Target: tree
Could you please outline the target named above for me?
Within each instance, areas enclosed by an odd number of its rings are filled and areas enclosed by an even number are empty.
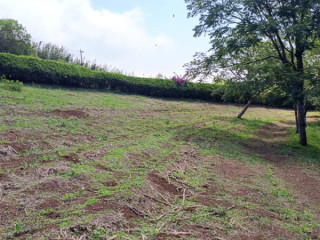
[[[9,19],[0,19],[0,52],[6,52],[18,55],[30,55],[34,52],[32,47],[31,40],[31,35],[27,32],[25,28],[15,20]]]
[[[73,58],[72,54],[69,53],[65,47],[50,43],[43,43],[42,41],[38,43],[36,43],[34,44],[36,48],[37,56],[43,59],[56,60],[58,60],[70,63],[71,62],[73,62]]]
[[[204,59],[208,68],[225,66],[233,55],[247,52],[250,49],[259,47],[259,44],[269,42],[275,54],[264,56],[256,60],[251,64],[273,60],[275,67],[270,67],[270,74],[281,78],[281,84],[289,88],[292,96],[296,103],[298,112],[299,139],[300,145],[307,146],[305,109],[306,97],[306,93],[305,88],[306,82],[312,83],[311,78],[312,78],[311,71],[305,72],[304,59],[307,52],[315,47],[315,42],[320,36],[320,0],[208,0],[185,0],[189,12],[188,16],[191,17],[199,16],[199,25],[194,28],[196,37],[206,33],[210,37],[212,47],[210,56]],[[241,61],[240,64],[246,64]]]

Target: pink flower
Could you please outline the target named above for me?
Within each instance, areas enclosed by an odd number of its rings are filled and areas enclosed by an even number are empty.
[[[172,79],[175,83],[181,86],[183,86],[187,83],[186,82],[183,78],[176,76],[175,75]]]

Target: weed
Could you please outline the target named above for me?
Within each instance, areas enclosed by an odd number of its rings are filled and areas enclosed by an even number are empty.
[[[93,230],[93,239],[96,240],[105,238],[106,234],[106,230],[102,227],[97,227],[97,228]]]
[[[171,124],[170,123],[170,119],[164,119],[164,123],[167,125]]]
[[[98,138],[99,143],[100,142],[107,141],[108,140],[108,136],[104,134],[100,134]]]
[[[81,195],[81,192],[77,192],[73,193],[65,193],[64,197],[60,200],[64,201],[67,201]]]
[[[41,209],[40,214],[46,215],[49,215],[54,212],[54,210],[50,208],[47,208],[42,210]]]
[[[22,222],[18,221],[15,221],[14,224],[14,236],[18,236],[22,231],[23,233],[23,231],[25,227],[25,226]]]
[[[103,187],[101,188],[100,188],[98,192],[100,197],[108,197],[114,194],[114,191],[111,191],[104,187]]]
[[[227,214],[227,208],[225,207],[219,207],[215,209],[214,212],[216,216],[221,217],[228,215]]]
[[[100,201],[95,197],[92,197],[90,198],[86,201],[84,205],[86,206],[95,204],[96,203]]]
[[[28,166],[35,167],[45,162],[49,162],[58,160],[58,157],[55,155],[42,155],[37,158],[35,162],[28,164],[29,163],[25,163],[24,168],[27,168]]]
[[[80,210],[82,209],[78,210],[72,211],[72,214],[76,215],[80,215],[84,214],[84,210]]]
[[[0,88],[2,88],[9,91],[21,92],[23,87],[23,83],[18,81],[19,80],[13,81],[15,80],[10,80],[6,79],[6,76],[2,75],[0,79]]]
[[[67,217],[69,218],[62,219],[59,225],[62,229],[63,228],[67,227],[71,225],[72,219],[71,217]]]
[[[313,227],[309,224],[302,224],[301,227],[301,231],[305,233],[312,233],[313,231]]]

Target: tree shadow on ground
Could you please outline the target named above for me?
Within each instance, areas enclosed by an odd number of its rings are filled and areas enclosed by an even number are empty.
[[[244,155],[250,159],[262,159],[267,162],[274,163],[288,164],[302,162],[299,158],[301,155],[303,150],[307,152],[307,156],[312,159],[311,162],[320,164],[320,153],[318,148],[311,144],[307,147],[297,147],[288,144],[289,130],[290,129],[295,127],[295,121],[284,121],[272,123],[258,119],[246,119],[240,120],[234,117],[225,117],[220,119],[235,126],[228,128],[222,128],[215,126],[210,127],[204,126],[195,126],[187,125],[184,127],[177,129],[176,134],[179,140],[196,146],[202,151],[231,158],[242,159]],[[312,141],[320,141],[320,137],[312,139]],[[309,126],[310,126],[317,123],[310,123]],[[310,162],[309,160],[305,162]]]

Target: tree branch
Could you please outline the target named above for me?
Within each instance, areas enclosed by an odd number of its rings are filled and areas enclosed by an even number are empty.
[[[285,51],[286,49],[284,44],[279,34],[279,29],[276,33],[277,39],[281,47],[281,49],[283,57],[283,61],[285,61],[282,63],[286,64],[290,62],[287,60],[286,52]]]
[[[267,60],[268,59],[274,58],[275,59],[282,60],[278,57],[273,56],[270,56],[260,59],[244,63],[238,63],[230,65],[223,67],[224,68],[229,68],[234,66],[243,65],[249,65],[253,63],[256,63]]]
[[[295,62],[294,53],[294,49],[291,39],[290,41],[290,37],[288,37],[288,41],[290,46],[290,50],[289,53],[290,51],[291,62],[294,69],[296,69]]]

